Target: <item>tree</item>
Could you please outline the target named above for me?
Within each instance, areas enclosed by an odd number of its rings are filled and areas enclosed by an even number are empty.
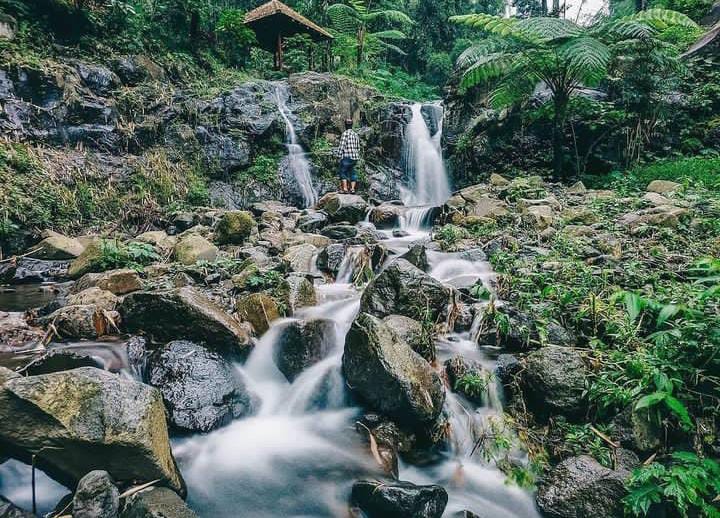
[[[529,99],[539,84],[544,84],[549,91],[554,108],[552,126],[553,170],[556,177],[561,177],[563,170],[563,151],[568,105],[572,95],[582,86],[596,86],[607,77],[608,67],[614,54],[629,49],[628,41],[654,39],[658,31],[669,26],[698,27],[691,19],[681,13],[660,9],[652,9],[617,19],[602,20],[590,26],[580,26],[566,19],[545,17],[524,19],[506,18],[481,14],[464,15],[451,18],[453,22],[468,25],[481,30],[488,35],[487,39],[465,51],[458,60],[458,66],[466,68],[460,86],[464,88],[485,84],[494,87],[489,96],[490,103],[497,107],[509,106]]]
[[[371,43],[391,51],[404,55],[404,51],[390,42],[406,39],[406,35],[399,30],[392,29],[370,32],[369,28],[372,23],[381,21],[403,25],[410,25],[414,22],[403,12],[391,9],[372,9],[372,0],[348,0],[348,4],[339,3],[328,6],[326,12],[333,26],[342,33],[354,33],[356,38],[356,62],[358,67],[363,63],[367,44]]]

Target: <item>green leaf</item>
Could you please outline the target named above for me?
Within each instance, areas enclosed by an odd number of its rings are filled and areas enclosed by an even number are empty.
[[[659,313],[656,322],[656,327],[659,328],[669,319],[677,315],[680,311],[680,306],[672,304],[664,305]]]
[[[687,429],[692,429],[693,424],[688,411],[684,404],[679,400],[669,394],[665,396],[664,401],[666,405],[678,418],[683,426]]]
[[[639,399],[634,408],[638,410],[641,409],[651,407],[659,403],[665,399],[667,395],[665,392],[655,392]]]

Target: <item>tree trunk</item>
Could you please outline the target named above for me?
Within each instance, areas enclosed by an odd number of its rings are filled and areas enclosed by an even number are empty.
[[[553,174],[555,179],[559,180],[563,178],[563,162],[564,164],[563,147],[565,138],[564,131],[568,101],[570,97],[565,93],[556,93],[554,97],[554,113],[552,133],[553,147]]]
[[[365,29],[362,25],[358,30],[358,36],[357,59],[357,67],[359,68],[362,63],[364,55],[365,35]]]

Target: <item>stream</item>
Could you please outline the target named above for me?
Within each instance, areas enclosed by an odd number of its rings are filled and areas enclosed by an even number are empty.
[[[188,486],[188,505],[202,517],[346,517],[351,486],[359,478],[381,478],[382,473],[355,427],[364,410],[349,395],[341,370],[345,336],[359,311],[362,288],[354,284],[357,250],[349,246],[335,282],[317,285],[318,305],[299,310],[293,318],[277,320],[261,338],[245,364],[236,366],[259,401],[256,413],[208,434],[176,439],[172,447]],[[445,409],[450,425],[448,446],[432,461],[421,466],[400,463],[399,479],[419,484],[439,484],[448,491],[449,500],[444,517],[466,510],[483,517],[539,517],[532,492],[511,484],[493,462],[485,461],[477,444],[503,412],[502,386],[492,377],[480,407],[447,389]],[[380,231],[388,238],[382,242],[390,251],[386,265],[414,244],[430,241],[430,213],[451,196],[440,145],[443,111],[441,105],[412,105],[413,117],[406,130],[405,168],[411,181],[401,196],[408,209],[400,221],[401,238],[393,237],[393,230]],[[294,320],[326,319],[332,321],[332,331],[326,335],[328,356],[289,383],[273,362],[273,349],[284,327]],[[491,291],[493,274],[489,264],[428,249],[429,273],[438,280],[457,287],[468,287],[481,280]],[[442,370],[444,361],[458,354],[480,363],[488,372],[494,372],[499,349],[476,343],[472,331],[437,336],[437,370]],[[10,460],[0,466],[0,492],[28,509],[30,501],[29,467]],[[37,484],[41,510],[50,510],[66,490],[40,473]],[[298,177],[307,205],[313,205],[317,196],[301,170]],[[289,154],[300,153],[286,113],[282,114],[288,125]],[[118,344],[69,344],[94,350],[114,349]],[[525,463],[525,454],[519,449],[510,453],[514,462]],[[104,359],[109,363],[122,361],[109,352]],[[284,94],[278,90],[278,106],[282,113]]]

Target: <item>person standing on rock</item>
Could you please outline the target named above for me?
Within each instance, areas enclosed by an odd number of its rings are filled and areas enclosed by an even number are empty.
[[[348,118],[345,122],[346,129],[342,135],[337,152],[338,157],[340,161],[339,166],[340,188],[340,192],[344,194],[350,193],[353,194],[356,192],[357,178],[357,174],[355,170],[355,166],[360,157],[360,140],[358,135],[353,129],[353,120]]]

